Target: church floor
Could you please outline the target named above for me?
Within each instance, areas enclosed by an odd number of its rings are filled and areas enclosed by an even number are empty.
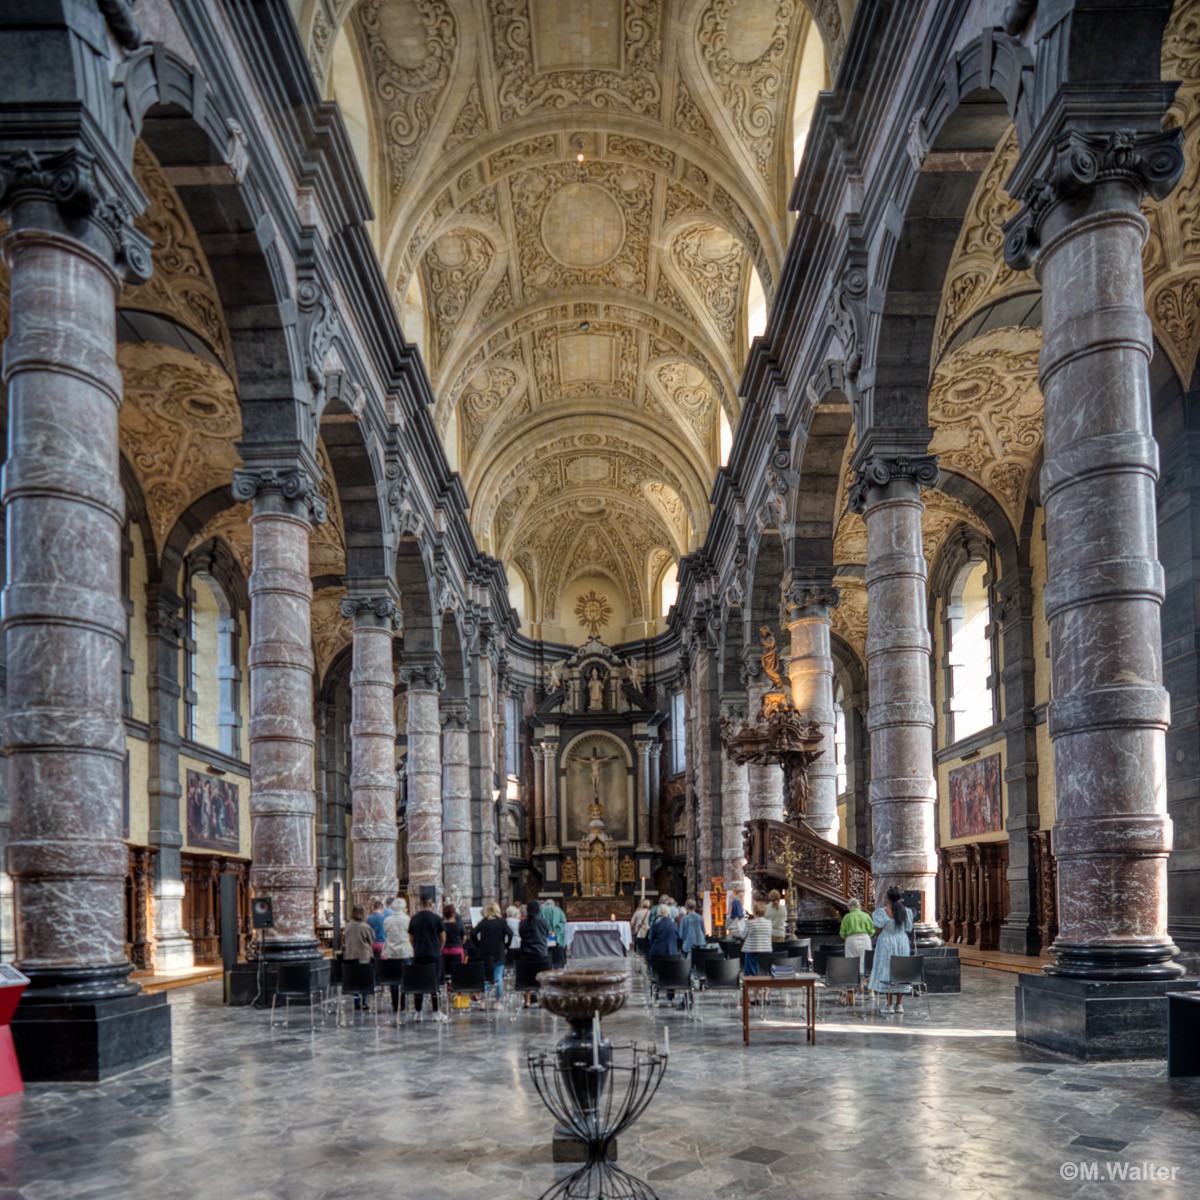
[[[1163,1064],[1072,1065],[1018,1047],[1012,1035],[1014,976],[966,967],[962,995],[932,997],[933,1017],[858,1019],[841,1010],[819,1025],[816,1046],[805,1046],[801,1029],[754,1025],[748,1050],[731,1009],[711,1007],[700,1024],[662,1008],[651,1018],[640,1002],[604,1024],[613,1040],[647,1039],[669,1022],[671,1059],[662,1088],[647,1112],[621,1140],[621,1165],[650,1182],[663,1200],[768,1197],[1004,1197],[1195,1196],[1200,1185],[1200,1080],[1167,1080]],[[149,1200],[370,1200],[504,1200],[539,1197],[560,1171],[549,1164],[550,1120],[524,1073],[525,1050],[551,1046],[565,1028],[540,1010],[492,1021],[475,1012],[444,1025],[327,1027],[310,1036],[306,1013],[294,1011],[290,1029],[270,1031],[266,1012],[222,1008],[220,985],[208,984],[171,992],[175,1058],[98,1086],[40,1087],[0,1100],[0,1200],[94,1200],[129,1196]],[[1132,1183],[1147,1162],[1174,1172],[1174,1182]],[[1096,1162],[1099,1180],[1085,1179]]]

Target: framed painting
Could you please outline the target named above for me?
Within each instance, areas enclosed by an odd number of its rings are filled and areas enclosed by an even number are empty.
[[[952,770],[949,774],[950,802],[950,838],[956,839],[1001,831],[1003,827],[1001,781],[1001,755],[994,754]]]
[[[189,845],[237,853],[240,847],[239,832],[239,789],[235,782],[214,778],[196,771],[187,770],[187,833]]]

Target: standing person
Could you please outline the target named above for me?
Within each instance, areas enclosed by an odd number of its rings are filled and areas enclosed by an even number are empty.
[[[536,900],[530,900],[526,906],[526,915],[520,924],[520,936],[521,940],[520,957],[528,960],[548,959],[548,946],[549,928],[540,911],[540,903]],[[536,1002],[536,990],[526,993],[524,1006],[529,1007]]]
[[[903,1015],[902,996],[907,989],[902,985],[892,985],[890,974],[890,964],[893,956],[908,956],[911,950],[908,934],[913,928],[913,920],[902,901],[902,893],[898,887],[888,889],[886,907],[875,910],[871,918],[875,927],[879,930],[869,984],[871,990],[886,997],[886,1014]]]
[[[741,901],[736,895],[731,902],[729,915],[726,922],[726,937],[740,942],[745,939],[747,922]]]
[[[373,959],[373,931],[366,921],[364,906],[353,906],[351,914],[351,919],[344,927],[342,933],[342,961],[352,961],[360,963],[370,963]],[[355,1011],[360,1010],[368,1003],[369,993],[361,992],[355,996]]]
[[[436,964],[439,989],[433,996],[433,1007],[436,1020],[445,1021],[448,1017],[440,1010],[439,997],[443,967],[442,950],[446,940],[446,931],[444,921],[434,910],[434,898],[422,896],[417,913],[410,919],[409,932],[414,954],[413,964]],[[417,995],[415,999],[416,1021],[422,1020],[423,995]]]
[[[561,968],[566,966],[566,916],[564,911],[556,905],[552,898],[547,898],[541,905],[541,913],[547,924],[549,931],[548,948],[553,968]]]
[[[445,927],[445,939],[442,952],[444,958],[462,963],[465,958],[464,942],[465,938],[465,928],[454,904],[448,903],[443,906],[442,916]]]
[[[707,945],[707,936],[704,928],[703,919],[696,910],[696,901],[689,898],[685,904],[685,912],[679,925],[680,943],[681,952],[688,956],[694,948]]]
[[[874,924],[870,916],[862,911],[860,902],[856,897],[849,900],[849,910],[841,922],[839,935],[846,940],[844,950],[846,958],[856,958],[859,962],[859,976],[861,981],[863,962],[866,954],[871,948],[871,936],[874,931]],[[852,1007],[854,1000],[854,990],[846,993],[843,1003]]]
[[[635,940],[648,937],[651,913],[651,902],[648,898],[641,902],[641,906],[634,911],[631,921],[631,935]]]
[[[523,906],[510,905],[506,912],[506,920],[512,935],[506,956],[506,965],[513,965],[520,951],[521,942],[519,930],[520,922],[524,916]]]
[[[413,960],[413,947],[409,934],[410,920],[407,909],[407,901],[400,896],[392,901],[392,915],[386,918],[384,924],[385,938],[382,958],[408,963]],[[393,1011],[402,1010],[405,1006],[397,983],[390,986]]]
[[[747,923],[747,931],[742,946],[743,965],[742,970],[744,976],[760,975],[759,954],[772,952],[772,923],[766,915],[766,906],[760,901],[755,901],[753,908],[753,917]]]
[[[513,938],[513,934],[497,903],[491,902],[486,906],[484,918],[472,929],[471,938],[473,950],[486,960],[491,960],[496,999],[499,1003],[503,996],[503,978],[508,948]]]
[[[787,909],[779,890],[773,889],[768,893],[768,902],[765,908],[765,915],[771,922],[771,938],[774,948],[779,948],[787,940]]]
[[[385,919],[384,906],[380,900],[375,900],[372,904],[372,910],[366,921],[372,932],[373,952],[376,959],[380,958],[385,940]]]

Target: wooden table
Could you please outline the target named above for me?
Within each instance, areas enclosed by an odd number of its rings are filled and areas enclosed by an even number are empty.
[[[820,976],[815,973],[799,973],[789,978],[776,978],[769,976],[743,976],[741,999],[743,1011],[743,1030],[744,1044],[749,1046],[750,1022],[750,993],[754,991],[763,991],[775,989],[803,989],[805,994],[806,1020],[806,1041],[811,1044],[815,1044],[815,1023],[816,1008],[815,985]]]

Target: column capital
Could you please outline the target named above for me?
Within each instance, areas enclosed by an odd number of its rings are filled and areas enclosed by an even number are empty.
[[[239,501],[257,501],[262,498],[273,497],[280,499],[317,524],[323,523],[327,517],[326,503],[319,490],[319,477],[307,467],[296,464],[287,466],[250,466],[233,472],[232,493]]]
[[[443,727],[449,729],[466,729],[469,725],[470,712],[468,703],[464,700],[442,700],[440,707],[440,722]]]
[[[49,224],[66,236],[78,236],[83,221],[84,243],[90,242],[94,251],[108,250],[119,276],[135,283],[146,282],[153,273],[150,239],[134,226],[134,210],[125,198],[107,190],[97,175],[95,155],[79,146],[48,150],[20,149],[0,154],[0,214],[9,213],[25,205],[38,207],[42,212],[26,220],[14,213],[14,237],[24,229]]]
[[[408,660],[399,667],[397,673],[398,679],[411,690],[431,690],[439,693],[446,685],[446,676],[439,656],[432,656],[419,661]]]
[[[355,628],[374,628],[401,629],[403,624],[402,614],[395,600],[387,596],[368,596],[350,595],[339,601],[339,611],[342,616],[353,620]]]
[[[1020,189],[1021,209],[1003,226],[1005,263],[1017,270],[1031,268],[1042,246],[1047,218],[1061,206],[1068,206],[1067,220],[1085,214],[1090,195],[1105,185],[1122,185],[1129,193],[1128,207],[1135,208],[1145,195],[1162,200],[1177,184],[1183,173],[1182,130],[1119,128],[1103,131],[1064,127],[1052,136],[1042,158],[1042,170]]]
[[[832,585],[813,580],[793,579],[785,582],[782,588],[781,616],[790,621],[798,620],[803,609],[814,608],[827,610],[837,608],[841,599],[841,592]],[[812,615],[828,615],[819,612]]]
[[[854,513],[863,513],[869,502],[868,493],[873,489],[882,489],[897,481],[910,481],[917,486],[936,486],[939,478],[938,455],[902,455],[890,456],[876,454],[864,457],[855,467],[855,480],[850,489],[849,506]]]

